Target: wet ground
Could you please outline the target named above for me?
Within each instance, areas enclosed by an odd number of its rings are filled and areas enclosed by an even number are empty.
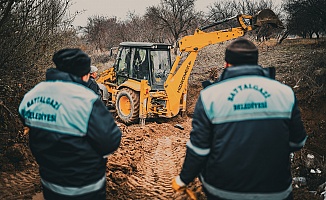
[[[107,199],[189,199],[185,193],[173,193],[171,186],[171,181],[180,171],[186,149],[185,145],[189,137],[194,106],[201,87],[201,82],[211,77],[218,76],[222,69],[225,44],[219,44],[202,50],[199,54],[198,58],[189,81],[188,108],[186,117],[177,116],[171,119],[165,119],[149,120],[144,127],[137,124],[127,126],[116,120],[123,133],[121,146],[115,153],[110,156],[107,165]],[[325,162],[326,148],[325,144],[326,138],[326,107],[325,100],[326,58],[326,43],[313,40],[286,40],[280,45],[275,46],[276,43],[272,41],[265,44],[260,44],[260,58],[259,63],[264,66],[275,66],[277,70],[277,79],[293,87],[298,97],[303,119],[309,138],[303,150],[295,154],[292,163],[292,172],[294,177],[305,177],[305,182],[293,182],[295,199],[324,199],[319,195],[324,191],[319,186],[326,182],[326,166]],[[30,154],[27,137],[20,133],[25,142],[15,143],[0,154],[1,165],[0,184],[0,199],[31,199],[42,200],[40,181],[37,169],[37,165]],[[198,199],[205,199],[199,181],[195,180],[189,187],[196,195]]]

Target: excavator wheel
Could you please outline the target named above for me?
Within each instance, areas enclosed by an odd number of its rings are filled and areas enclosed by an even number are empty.
[[[116,100],[116,109],[118,116],[122,121],[123,123],[127,124],[136,123],[139,119],[139,108],[140,104],[139,99],[139,94],[136,92],[128,88],[123,88],[118,92]]]

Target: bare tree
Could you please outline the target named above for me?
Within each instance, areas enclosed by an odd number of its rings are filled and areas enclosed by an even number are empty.
[[[73,18],[67,16],[67,10],[70,4],[70,0],[0,0],[0,68],[0,112],[0,132],[11,132],[8,128],[10,124],[17,127],[16,111],[20,100],[25,92],[36,84],[40,79],[44,79],[42,72],[51,65],[51,57],[55,51],[64,46],[73,45],[75,32],[70,27],[70,23]],[[14,137],[17,133],[17,130],[11,130]],[[5,118],[1,118],[1,116],[9,116]]]
[[[274,4],[272,0],[249,1],[235,0],[231,0],[229,1],[216,1],[213,5],[209,6],[209,19],[213,21],[219,21],[228,18],[233,17],[240,14],[245,14],[254,16],[256,14],[260,11],[266,9],[270,9],[274,11],[276,10],[276,16],[281,12],[275,4]],[[265,39],[269,38],[266,36],[271,36],[271,30],[273,30],[277,33],[280,32],[272,28],[269,24],[265,24],[263,27],[257,28],[255,32],[248,33],[248,35],[254,35],[259,41],[261,38]],[[214,28],[219,30],[224,29],[231,27],[240,26],[236,20],[231,20],[226,23],[220,24]],[[276,36],[278,34],[273,34]]]
[[[314,33],[316,34],[317,38],[319,38],[319,33],[326,30],[326,16],[325,18],[326,13],[325,8],[326,10],[326,2],[323,0],[288,0],[283,4],[284,10],[288,13],[287,24],[288,31],[292,34],[296,34],[301,36],[304,38],[308,36],[311,38]]]
[[[102,16],[94,16],[96,17],[88,18],[88,22],[86,28],[87,35],[86,36],[88,41],[95,45],[96,50],[103,50],[106,48],[110,48],[113,44],[114,36],[115,35],[110,33],[114,32],[112,30],[117,28],[116,23],[117,25],[117,21],[116,17],[111,18],[107,18]]]
[[[0,15],[0,28],[8,18],[13,5],[15,2],[15,0],[10,0],[8,1],[0,1],[0,9],[1,7],[0,12],[1,10]]]
[[[226,18],[231,17],[237,14],[239,14],[234,5],[235,2],[233,1],[216,1],[216,2],[209,6],[209,12],[210,18],[211,18],[216,21]]]
[[[120,42],[125,41],[146,41],[147,32],[146,31],[146,24],[142,17],[133,14],[129,14],[129,20],[124,21],[120,21],[115,17],[109,18],[101,16],[97,16],[88,18],[88,22],[86,28],[86,38],[90,43],[94,45],[96,49],[101,51],[109,49],[112,47],[117,46]]]
[[[109,18],[101,16],[96,16],[88,18],[88,22],[86,28],[86,37],[87,41],[91,44],[95,46],[95,48],[102,51],[118,45],[120,42],[125,41],[151,42],[163,42],[166,34],[162,32],[158,32],[154,23],[153,20],[143,16],[138,15],[134,13],[128,12],[128,19],[124,21],[120,21],[115,17]]]
[[[132,35],[132,40],[134,41],[153,42],[163,42],[163,39],[164,35],[160,32],[156,31],[155,27],[156,27],[152,20],[144,16],[140,16],[132,13],[129,13],[129,18],[130,20],[128,22],[130,30],[130,34]]]
[[[145,16],[147,19],[152,20],[153,24],[156,24],[157,31],[161,31],[162,33],[166,34],[165,40],[167,40],[167,42],[172,44],[177,42],[182,35],[186,35],[193,32],[196,26],[197,14],[194,8],[194,4],[196,0],[161,0],[160,5],[158,6],[152,6],[147,8]]]
[[[274,11],[277,15],[279,15],[281,11],[280,10],[274,3],[272,0],[247,1],[237,0],[230,0],[228,1],[217,1],[208,7],[209,8],[209,12],[208,14],[211,19],[216,21],[227,18],[235,16],[239,14],[243,14],[254,15],[258,12],[264,9],[270,9]]]
[[[19,65],[30,66],[35,63],[35,61],[40,59],[42,54],[46,48],[55,44],[51,42],[53,37],[57,37],[62,30],[68,28],[69,21],[64,21],[69,4],[69,0],[64,1],[54,0],[22,0],[18,1],[13,1],[13,5],[11,0],[6,6],[7,10],[0,11],[1,20],[0,29],[0,43],[1,47],[0,54],[0,67],[11,67]],[[60,45],[60,40],[56,43]]]

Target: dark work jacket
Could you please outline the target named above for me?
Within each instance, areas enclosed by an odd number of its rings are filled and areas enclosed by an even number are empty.
[[[100,89],[97,83],[93,77],[90,77],[88,82],[87,83],[87,87],[94,91],[97,95],[101,96]]]
[[[260,66],[234,66],[226,69],[222,74],[219,81],[205,88],[201,92],[195,108],[190,139],[187,143],[186,156],[180,176],[181,180],[186,184],[192,181],[195,177],[199,175],[205,189],[212,195],[226,199],[284,199],[291,193],[292,189],[291,185],[292,181],[290,167],[289,154],[303,147],[306,140],[306,135],[295,96],[291,88],[271,78],[270,74]]]
[[[121,138],[121,131],[117,126],[111,114],[93,91],[86,87],[86,84],[79,77],[54,69],[48,69],[46,76],[46,81],[40,83],[25,95],[19,107],[19,112],[23,120],[24,124],[30,128],[29,136],[30,148],[38,163],[42,184],[46,187],[54,192],[64,195],[74,196],[96,191],[104,186],[106,179],[106,168],[107,156],[113,152],[119,147]]]

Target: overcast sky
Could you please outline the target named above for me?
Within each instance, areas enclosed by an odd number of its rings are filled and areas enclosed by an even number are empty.
[[[74,23],[72,23],[76,26],[86,26],[88,17],[97,16],[104,16],[111,17],[116,16],[118,19],[123,20],[127,19],[128,12],[133,12],[142,16],[145,12],[147,7],[155,5],[156,6],[160,4],[160,0],[72,0],[72,5],[70,8],[70,14],[74,13],[77,11],[84,11],[82,14],[78,15]],[[207,6],[211,5],[218,0],[197,0],[195,6],[196,10],[206,12],[208,11]],[[277,0],[273,2],[281,2],[281,0]]]

